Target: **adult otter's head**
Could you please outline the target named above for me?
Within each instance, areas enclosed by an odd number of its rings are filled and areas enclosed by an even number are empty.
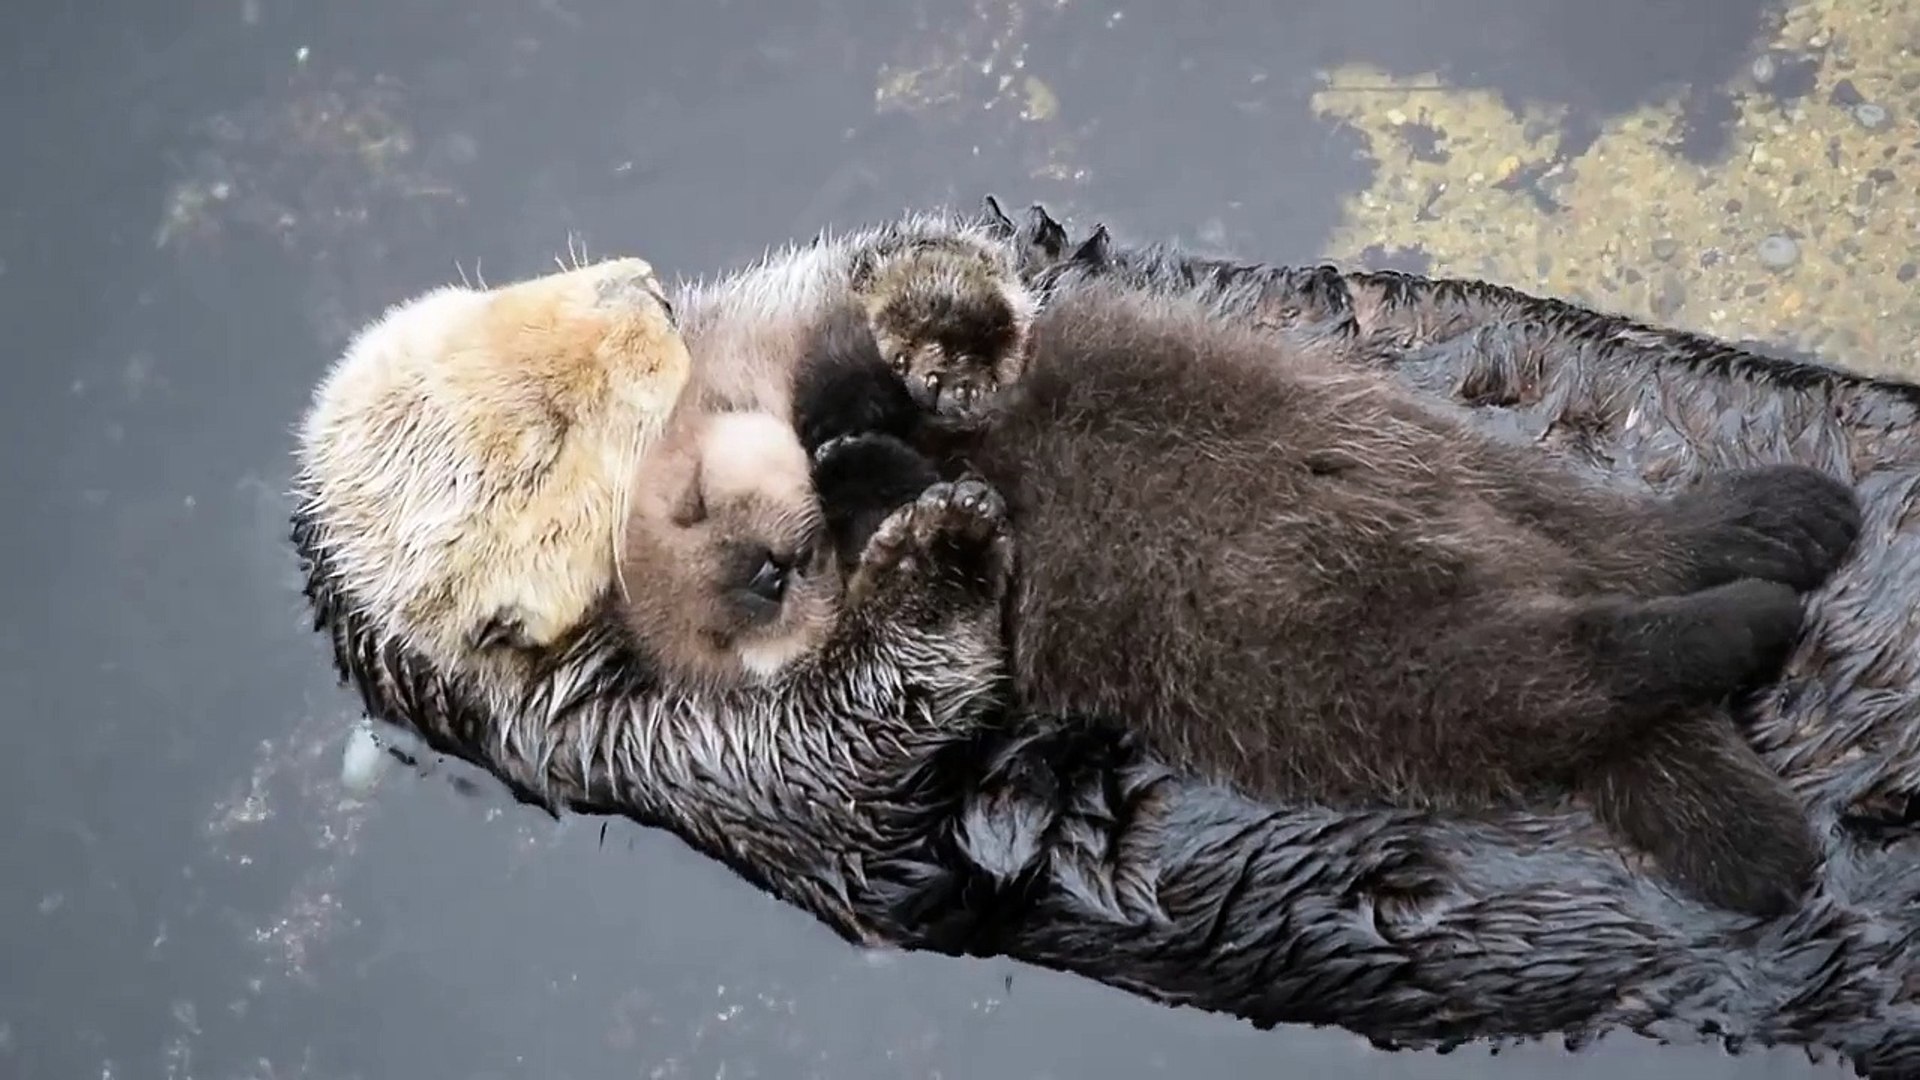
[[[978,399],[1018,378],[1027,335],[1038,301],[1021,279],[1015,256],[1006,246],[981,237],[960,235],[908,240],[863,254],[851,269],[850,282],[866,308],[881,351],[922,407],[945,415],[970,411]]]
[[[635,471],[619,571],[626,622],[636,642],[670,682],[722,689],[767,680],[821,646],[837,621],[842,589],[810,476],[810,461],[791,425],[766,412],[711,412],[689,406],[677,411],[666,438],[641,458]]]
[[[582,624],[613,583],[615,541],[634,457],[656,436],[688,376],[689,360],[651,267],[640,259],[618,259],[491,289],[444,287],[398,305],[360,332],[321,383],[299,433],[296,490],[301,548],[321,565],[332,604],[348,610],[376,637],[417,655],[444,675],[456,676],[551,645]]]

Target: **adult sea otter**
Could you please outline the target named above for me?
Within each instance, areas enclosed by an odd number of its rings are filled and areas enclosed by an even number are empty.
[[[1613,1027],[1840,1049],[1868,1076],[1920,1073],[1920,1014],[1911,1003],[1920,865],[1900,818],[1920,776],[1918,628],[1909,622],[1920,528],[1909,512],[1920,470],[1915,387],[1798,364],[1479,283],[1228,264],[1163,249],[1076,245],[1042,212],[1019,225],[990,213],[983,224],[1053,291],[1112,274],[1150,289],[1197,295],[1219,313],[1275,334],[1344,335],[1397,344],[1396,373],[1438,405],[1625,488],[1670,490],[1704,469],[1799,461],[1854,483],[1866,523],[1847,566],[1811,600],[1806,634],[1781,679],[1741,707],[1754,741],[1805,799],[1826,850],[1820,881],[1796,914],[1761,924],[1678,897],[1623,863],[1580,811],[1471,820],[1421,813],[1262,805],[1170,773],[1112,729],[1052,717],[1017,717],[1006,727],[882,744],[853,725],[793,725],[778,741],[749,748],[711,741],[713,719],[651,711],[645,677],[624,663],[603,610],[553,641],[515,644],[521,664],[426,658],[391,613],[368,606],[384,585],[377,560],[345,564],[332,554],[350,546],[312,440],[303,445],[302,506],[295,525],[317,618],[372,713],[417,730],[435,748],[476,762],[543,806],[622,814],[667,828],[857,940],[958,953],[1001,954],[1085,975],[1158,999],[1238,1014],[1260,1024],[1333,1023],[1398,1046],[1562,1033],[1578,1040]],[[731,294],[735,318],[756,318],[754,275],[833,264],[818,245],[672,298],[695,365],[702,354],[701,318]]]

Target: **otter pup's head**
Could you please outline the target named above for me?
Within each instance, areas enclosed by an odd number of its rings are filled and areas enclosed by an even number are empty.
[[[653,271],[640,259],[617,259],[492,289],[444,287],[398,305],[360,332],[322,382],[299,433],[298,520],[308,524],[302,545],[323,562],[345,605],[375,626],[383,638],[409,648],[449,675],[496,658],[549,646],[582,623],[613,584],[615,542],[633,459],[658,433],[688,375],[689,360]]]
[[[867,254],[853,267],[852,284],[866,309],[883,354],[922,407],[943,416],[956,417],[971,413],[989,394],[1015,380],[1021,371],[1027,333],[1037,305],[1007,248],[984,240],[960,236],[923,240]]]
[[[765,682],[822,646],[837,620],[843,589],[811,480],[809,458],[789,424],[766,412],[714,412],[683,409],[676,413],[667,436],[641,459],[636,470],[619,569],[627,625],[636,643],[672,682],[718,688]]]

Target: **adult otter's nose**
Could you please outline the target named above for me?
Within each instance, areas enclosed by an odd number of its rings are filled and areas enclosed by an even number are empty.
[[[591,268],[594,273],[595,302],[598,306],[625,309],[648,305],[659,305],[672,318],[673,310],[650,264],[638,258],[624,258],[598,264]]]

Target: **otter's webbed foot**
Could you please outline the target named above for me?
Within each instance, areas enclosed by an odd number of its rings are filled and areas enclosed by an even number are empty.
[[[1803,620],[1799,597],[1790,587],[1776,582],[1744,579],[1694,593],[1641,600],[1610,598],[1590,602],[1576,617],[1575,631],[1611,699],[1632,715],[1649,718],[1691,706],[1713,703],[1776,674],[1796,640]]]
[[[1717,585],[1739,578],[1759,578],[1807,591],[1821,586],[1842,563],[1863,525],[1858,497],[1850,486],[1818,470],[1798,465],[1776,465],[1712,474],[1695,486],[1673,497],[1665,509],[1677,526],[1681,548],[1688,552],[1698,587]]]
[[[1793,908],[1810,888],[1820,860],[1819,846],[1802,802],[1742,738],[1729,716],[1711,709],[1681,718],[1601,766],[1584,780],[1596,815],[1624,839],[1653,858],[1661,874],[1683,890],[1711,904],[1756,917],[1775,917]]]
[[[866,545],[849,586],[850,597],[857,603],[894,605],[903,614],[917,614],[930,621],[950,620],[957,608],[980,604],[997,605],[1004,594],[1011,571],[1011,537],[1007,529],[1005,502],[993,488],[977,479],[931,485],[912,503],[892,513],[879,526]]]

